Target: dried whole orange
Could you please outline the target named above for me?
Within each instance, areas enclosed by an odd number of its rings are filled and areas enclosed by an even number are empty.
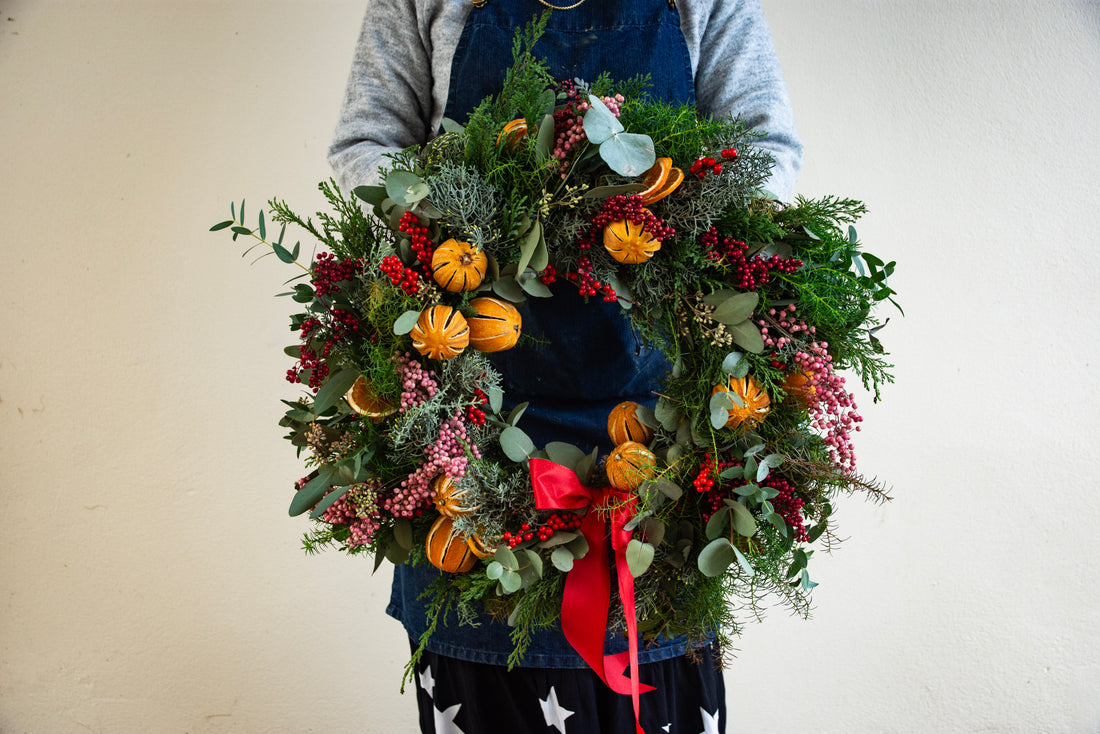
[[[344,396],[353,411],[376,422],[395,412],[395,408],[377,396],[374,391],[372,384],[361,374]]]
[[[477,559],[467,543],[466,537],[454,527],[453,517],[441,516],[434,523],[429,531],[425,545],[427,558],[432,565],[448,573],[465,573],[473,568]]]
[[[647,261],[661,246],[661,241],[655,238],[643,228],[642,224],[627,219],[613,222],[605,227],[603,234],[603,241],[605,248],[616,261],[625,264],[636,264]]]
[[[521,331],[521,316],[517,308],[510,303],[494,297],[483,296],[471,300],[469,304],[477,313],[467,319],[470,329],[470,345],[478,351],[488,353],[511,349],[518,341]]]
[[[463,515],[478,509],[477,507],[468,507],[464,504],[468,491],[460,486],[450,477],[445,474],[441,474],[431,481],[431,487],[434,494],[434,502],[437,510],[441,515],[452,517]]]
[[[606,464],[606,473],[611,486],[621,490],[633,491],[644,481],[656,475],[656,456],[640,443],[632,441],[627,441],[617,446],[608,458]]]
[[[440,244],[433,253],[431,266],[433,279],[445,290],[453,293],[475,290],[481,285],[488,267],[488,259],[485,253],[472,244],[451,238]]]
[[[816,392],[816,388],[812,383],[812,376],[804,370],[801,370],[790,374],[784,379],[782,386],[788,398],[796,399],[804,403],[809,403],[813,401]]]
[[[729,428],[736,428],[744,423],[750,426],[763,420],[770,410],[770,398],[766,392],[761,389],[752,377],[738,378],[730,377],[728,389],[725,385],[716,385],[712,391],[712,395],[722,392],[731,392],[740,399],[741,406],[734,401],[729,411],[729,418],[724,427]]]
[[[443,305],[435,305],[423,311],[410,333],[414,348],[422,355],[433,359],[444,360],[450,359],[461,353],[469,343],[469,327],[465,319],[457,309]]]
[[[609,414],[607,427],[608,433],[613,443],[617,445],[630,441],[646,444],[652,439],[654,431],[638,418],[637,411],[641,407],[638,403],[631,401],[624,401],[615,406]]]

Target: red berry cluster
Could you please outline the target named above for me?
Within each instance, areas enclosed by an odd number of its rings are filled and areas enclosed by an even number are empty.
[[[466,407],[466,417],[468,422],[475,425],[484,425],[486,421],[486,413],[479,407],[488,403],[488,395],[479,388],[475,388],[474,393],[474,403]]]
[[[399,219],[399,231],[410,235],[410,247],[416,255],[418,261],[423,264],[426,268],[430,269],[434,250],[433,244],[428,234],[428,227],[421,225],[418,217],[411,212],[407,212]]]
[[[582,516],[569,512],[560,512],[556,511],[547,518],[544,524],[532,527],[530,523],[523,523],[518,532],[514,533],[507,531],[503,533],[503,538],[510,548],[514,548],[524,541],[529,541],[536,538],[541,542],[547,541],[558,531],[564,532],[575,531],[581,527],[583,520]]]
[[[614,302],[617,298],[616,292],[609,284],[600,282],[593,274],[593,267],[588,256],[583,256],[578,259],[575,269],[566,273],[567,279],[576,284],[581,295],[586,297],[601,294],[604,302]]]
[[[391,283],[399,287],[408,295],[413,295],[419,291],[419,275],[415,270],[404,266],[399,257],[392,255],[384,258],[379,266],[380,270],[390,278]]]
[[[320,319],[313,317],[305,319],[299,327],[301,343],[299,347],[299,361],[285,373],[287,381],[293,384],[301,383],[301,372],[309,370],[308,385],[315,393],[329,375],[329,368],[323,360],[329,356],[333,347],[339,342],[348,338],[359,331],[360,323],[353,314],[345,309],[336,308],[330,311],[331,319],[327,326],[328,334],[321,345],[320,352],[313,348],[314,336],[326,326]]]
[[[592,220],[589,229],[577,242],[579,249],[586,250],[601,242],[604,228],[613,222],[628,220],[636,224],[640,224],[644,230],[656,239],[662,242],[675,236],[675,230],[644,207],[641,196],[638,194],[609,197],[601,209]]]
[[[801,542],[808,542],[809,538],[801,511],[805,503],[803,499],[796,494],[793,485],[785,479],[777,477],[770,477],[760,484],[778,490],[779,494],[771,500],[776,511],[783,519],[792,532],[796,541]]]
[[[312,279],[317,297],[323,297],[338,290],[340,282],[353,279],[363,272],[363,260],[359,258],[346,258],[338,261],[330,252],[320,252],[317,257],[312,267]]]
[[[757,255],[750,258],[745,256],[749,246],[743,241],[727,237],[719,237],[715,226],[711,228],[699,238],[706,250],[706,256],[712,263],[732,266],[730,282],[742,290],[753,290],[768,283],[771,273],[792,273],[802,267],[803,262],[796,258],[785,258],[775,255],[768,257]]]
[[[545,285],[549,285],[553,283],[557,280],[557,273],[556,269],[552,264],[548,264],[539,274],[540,281]]]
[[[721,162],[710,156],[700,158],[693,162],[689,168],[689,172],[696,175],[701,179],[709,174],[718,175],[722,173],[723,167]],[[736,149],[732,148],[728,148],[721,151],[720,155],[722,159],[729,160],[736,158],[738,154]]]

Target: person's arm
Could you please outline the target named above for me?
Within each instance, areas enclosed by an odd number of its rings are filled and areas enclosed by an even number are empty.
[[[327,157],[340,185],[346,192],[359,185],[378,183],[378,166],[384,163],[383,155],[428,140],[438,124],[433,82],[433,35],[447,31],[440,28],[441,14],[436,3],[425,0],[373,0],[368,4],[349,77],[340,117]]]
[[[749,127],[766,132],[768,136],[755,143],[775,156],[775,166],[767,187],[784,202],[793,198],[795,182],[801,167],[802,144],[796,132],[791,104],[770,32],[758,0],[704,0],[682,3],[684,31],[690,47],[698,49],[695,65],[695,86],[699,111],[715,116],[740,116]]]

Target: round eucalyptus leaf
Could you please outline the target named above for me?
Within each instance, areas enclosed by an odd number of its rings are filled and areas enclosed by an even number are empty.
[[[736,550],[726,538],[717,538],[711,542],[700,552],[697,563],[700,570],[705,576],[716,577],[724,573],[730,564],[734,562]]]
[[[618,174],[631,177],[641,175],[652,167],[656,159],[654,146],[651,138],[645,135],[622,132],[614,135],[600,144],[600,155],[610,168]]]

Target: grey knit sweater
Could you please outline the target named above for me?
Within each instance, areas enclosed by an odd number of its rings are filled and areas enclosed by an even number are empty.
[[[347,87],[341,115],[328,157],[343,190],[377,181],[383,154],[428,140],[439,128],[447,100],[452,59],[461,31],[472,6],[470,0],[369,0]],[[758,0],[679,0],[678,8],[694,74],[697,103],[701,112],[715,116],[739,116],[750,126],[768,134],[757,144],[772,153],[776,161],[768,187],[783,200],[790,200],[801,162],[802,146],[795,129],[791,107],[771,36]]]

